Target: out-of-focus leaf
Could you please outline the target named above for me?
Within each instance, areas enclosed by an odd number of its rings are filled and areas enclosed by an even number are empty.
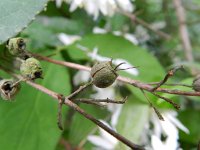
[[[180,132],[180,140],[186,142],[184,143],[188,143],[192,144],[197,145],[198,141],[199,143],[200,135],[199,124],[200,120],[199,113],[200,115],[200,110],[188,109],[186,110],[185,110],[179,113],[179,116],[178,116],[181,122],[189,129],[190,133],[189,134],[183,133],[185,132]]]
[[[92,130],[94,132],[97,127],[96,125],[89,120],[85,119],[84,117],[79,114],[75,114],[73,118],[72,123],[69,129],[69,132],[67,136],[68,141],[73,145],[76,146],[82,141],[86,141],[89,134],[92,134]],[[104,119],[107,113],[107,111],[99,108],[95,106],[91,105],[81,105],[82,108],[87,112],[92,115],[99,119]]]
[[[42,23],[45,27],[51,30],[55,33],[58,33],[63,32],[69,34],[81,34],[82,29],[83,31],[84,26],[85,25],[81,22],[77,20],[69,19],[61,17],[53,17],[49,18],[45,17],[39,17],[38,20],[38,22]]]
[[[57,112],[58,102],[53,99],[47,95],[25,84],[24,84],[19,94],[16,98],[16,102],[8,102],[1,100],[0,103],[0,119],[1,117],[0,126],[0,149],[9,150],[14,150],[12,149],[21,150],[54,150],[58,141],[60,137],[61,133],[57,126]],[[44,74],[44,79],[40,83],[44,86],[59,93],[68,94],[70,91],[69,77],[67,72],[65,68],[54,65],[49,63],[47,64],[43,64]],[[57,55],[54,59],[61,59],[63,58]],[[66,112],[67,107],[63,107],[64,110],[63,113]]]
[[[53,47],[57,46],[62,43],[58,40],[57,35],[51,30],[47,28],[37,20],[36,20],[28,26],[30,27],[26,29],[20,34],[28,38],[28,43],[27,41],[28,47],[31,47],[31,49],[36,49],[43,48],[48,46],[52,46]]]
[[[27,27],[28,24],[34,19],[35,15],[39,13],[45,6],[45,5],[47,2],[47,0],[33,1],[35,0],[14,0],[16,1],[8,0],[1,0],[0,3],[0,44],[19,33],[23,28]]]
[[[138,103],[138,100],[134,97],[133,96],[129,98],[127,103],[123,105],[123,108],[118,121],[117,130],[119,133],[123,135],[128,139],[134,142],[134,143],[141,144],[140,141],[141,136],[144,131],[144,128],[145,126],[148,122],[149,113],[149,109],[148,105],[142,104],[143,103]],[[128,147],[123,144],[120,143],[116,148],[116,149],[125,150],[129,149]]]

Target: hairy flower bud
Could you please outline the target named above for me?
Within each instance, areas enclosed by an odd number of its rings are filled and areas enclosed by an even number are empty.
[[[30,58],[29,58],[23,61],[20,67],[20,71],[22,75],[23,76],[28,79],[33,80],[38,78],[42,78],[43,71],[42,70],[41,63],[36,59],[32,57]]]
[[[115,68],[112,67],[112,62],[110,61],[106,61],[108,62],[99,62],[94,65],[91,70],[91,75],[93,80],[93,84],[98,87],[101,88],[105,88],[113,84],[116,79],[118,75],[116,72]]]

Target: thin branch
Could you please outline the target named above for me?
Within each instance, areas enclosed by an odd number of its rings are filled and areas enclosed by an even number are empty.
[[[180,66],[176,67],[169,71],[168,72],[162,81],[159,82],[156,87],[153,88],[152,91],[153,92],[161,86],[166,83],[169,78],[173,76],[176,71],[180,69],[183,69],[183,66]]]
[[[180,109],[180,106],[174,102],[170,99],[159,95],[153,92],[151,93],[156,96],[157,96],[157,97],[162,99],[171,104],[175,107],[173,108]]]
[[[81,70],[90,71],[91,69],[92,68],[88,67],[82,65],[69,62],[67,62],[56,60],[43,56],[42,56],[38,54],[32,54],[36,57],[41,60],[47,61],[52,63],[60,65],[71,68]],[[141,82],[139,81],[124,77],[120,76],[118,76],[117,80],[122,82],[126,84],[129,84],[137,88],[140,88],[147,91],[152,92],[153,87],[150,85],[146,83]],[[164,93],[177,95],[192,96],[200,96],[200,92],[192,91],[188,91],[172,90],[164,88],[159,88],[154,91],[155,92],[160,92]]]
[[[186,23],[186,19],[184,7],[182,5],[182,1],[180,0],[173,0],[173,1],[175,8],[177,17],[179,24],[179,31],[182,42],[182,45],[185,52],[185,56],[187,61],[192,62],[194,59],[192,53],[192,48],[188,32]]]
[[[77,102],[75,103],[79,102],[87,104],[90,104],[95,105],[101,107],[106,107],[106,105],[104,105],[96,101],[93,101],[93,99],[82,99],[84,100],[80,99],[71,99],[73,100],[69,99],[73,102]]]
[[[120,141],[132,149],[137,150],[144,150],[144,148],[143,147],[136,144],[135,144],[118,133],[113,130],[103,123],[91,115],[87,113],[81,108],[77,105],[68,99],[68,95],[67,97],[64,97],[64,104],[68,106],[78,112],[86,118],[94,123],[106,131]],[[38,90],[46,94],[59,101],[62,96],[62,95],[59,94],[44,87],[43,86],[28,80],[24,81],[24,82]],[[23,78],[22,76],[15,74],[8,70],[4,70],[4,68],[0,68],[2,69],[8,73],[12,75],[16,78],[20,80]]]
[[[164,119],[160,112],[158,111],[156,107],[152,104],[150,100],[144,91],[145,90],[140,89],[143,94],[150,105],[154,110],[158,117],[161,121],[164,121]]]
[[[124,104],[126,102],[127,98],[126,96],[125,98],[119,101],[120,100],[112,100],[108,98],[106,99],[87,99],[85,98],[75,99],[72,101],[84,102],[82,103],[87,102],[91,102],[92,101],[97,103],[102,102],[111,103],[120,104]]]
[[[191,85],[178,83],[166,83],[163,85],[168,86],[182,86],[190,88],[194,87]],[[149,83],[145,83],[147,84],[152,85],[157,85],[161,82],[153,82]]]
[[[91,70],[91,68],[81,65],[69,62],[67,62],[56,60],[43,56],[39,55],[40,54],[31,53],[33,56],[41,60],[43,60],[56,64],[64,66],[68,66],[68,67],[80,70],[84,70],[89,71]]]
[[[69,99],[73,98],[75,96],[85,89],[92,84],[92,79],[91,81],[84,85],[79,87],[79,89],[78,89],[67,97]]]

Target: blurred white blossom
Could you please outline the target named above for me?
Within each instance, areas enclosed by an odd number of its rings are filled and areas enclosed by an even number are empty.
[[[80,70],[74,75],[73,80],[73,82],[75,86],[77,86],[83,83],[85,83],[89,81],[90,77],[90,72],[82,70]]]
[[[116,145],[118,144],[118,140],[114,137],[105,131],[103,129],[99,128],[100,134],[98,135],[89,135],[87,139],[89,140],[87,141],[89,141],[97,147],[101,149],[102,150],[114,150]],[[106,122],[102,120],[100,121],[102,122],[110,128],[114,130],[116,130],[112,127]]]
[[[58,38],[63,44],[68,45],[72,44],[76,41],[80,40],[82,38],[80,36],[76,35],[69,35],[64,33],[60,33],[58,36]]]
[[[116,9],[120,9],[124,11],[131,12],[133,11],[134,7],[131,2],[130,0],[56,0],[56,3],[57,7],[60,7],[62,3],[62,1],[70,4],[70,11],[72,12],[76,10],[78,8],[84,8],[88,14],[94,16],[94,19],[98,19],[96,18],[98,17],[100,12],[104,15],[107,16],[111,16],[118,10]]]
[[[117,36],[122,36],[123,37],[135,45],[139,45],[137,44],[139,43],[135,35],[130,33],[123,33],[120,31],[113,31],[112,33]],[[105,34],[109,32],[105,29],[97,27],[94,27],[93,29],[93,33],[98,34]]]
[[[168,111],[161,114],[164,116],[165,121],[161,121],[154,115],[152,115],[152,122],[154,126],[152,135],[151,136],[151,144],[153,149],[156,150],[161,150],[159,149],[166,150],[176,150],[181,147],[179,147],[178,139],[179,139],[178,129],[180,129],[186,133],[189,134],[189,130],[176,118],[177,114],[176,112],[172,111]],[[161,138],[162,134],[166,136],[166,140],[162,141]]]
[[[111,135],[102,129],[100,127],[99,130],[100,131],[99,135],[89,135],[88,137],[88,141],[89,141],[95,145],[97,147],[101,149],[108,150],[114,150],[116,145],[118,144],[118,140]],[[123,105],[113,104],[108,104],[107,107],[110,112],[111,112],[111,115],[110,126],[109,123],[102,120],[101,121],[110,128],[114,130],[116,130],[116,126],[118,122],[119,117],[122,109]],[[116,85],[113,85],[105,89],[98,88],[94,86],[93,87],[96,92],[95,94],[91,95],[92,98],[101,99],[109,98],[111,99],[115,99],[115,95],[114,86]]]
[[[144,43],[150,39],[150,35],[148,33],[147,29],[140,25],[139,25],[136,27],[135,36],[140,43]]]
[[[103,61],[110,61],[111,59],[111,58],[99,55],[98,53],[98,49],[96,46],[91,53],[89,50],[89,49],[81,45],[77,45],[77,49],[78,48],[81,50],[86,52],[88,56],[89,57],[100,62]],[[117,65],[124,62],[124,64],[119,67],[119,69],[123,69],[133,67],[135,66],[133,65],[129,62],[127,60],[120,58],[116,58],[118,59],[113,59],[112,62],[114,65]],[[132,75],[136,76],[140,73],[139,72],[137,68],[130,68],[132,69],[123,70],[126,72]]]

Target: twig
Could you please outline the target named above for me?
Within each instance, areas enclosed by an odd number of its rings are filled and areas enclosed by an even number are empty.
[[[79,99],[71,99],[73,100],[69,99],[73,102],[81,102],[82,103],[95,105],[100,107],[104,107],[107,105],[104,105],[96,101],[93,101],[93,99],[83,99],[85,100]]]
[[[180,106],[174,102],[170,99],[159,95],[153,92],[152,93],[152,94],[166,101],[174,106],[174,108],[179,109],[180,109]]]
[[[72,150],[72,148],[68,141],[67,141],[63,138],[61,138],[59,142],[60,144],[64,146],[65,150]]]
[[[191,85],[178,83],[166,83],[163,85],[168,86],[184,86],[185,87],[192,88],[194,86]],[[158,85],[160,83],[158,82],[150,82],[152,83],[147,83],[145,84],[154,85]]]
[[[78,89],[67,97],[69,99],[73,98],[75,96],[85,89],[92,84],[92,79],[91,81],[84,85],[79,87],[79,89]]]
[[[119,101],[115,100],[112,100],[108,98],[106,99],[88,99],[82,98],[78,99],[74,99],[74,101],[83,102],[89,102],[93,101],[97,103],[102,102],[111,103],[120,104],[124,104],[126,102],[127,98],[126,96],[124,99]]]
[[[81,65],[69,62],[67,62],[56,60],[43,56],[42,56],[38,54],[32,54],[39,59],[52,63],[60,65],[71,68],[81,70],[90,71],[91,69],[92,68],[88,67]],[[124,77],[120,76],[118,76],[117,80],[127,84],[129,84],[135,87],[140,88],[147,91],[152,92],[153,87],[150,85],[146,83],[144,83],[139,81]],[[192,91],[185,91],[175,90],[171,90],[164,88],[159,88],[154,91],[155,92],[160,92],[164,93],[177,95],[192,96],[200,96],[200,92]]]
[[[182,1],[180,0],[173,0],[176,12],[177,18],[178,18],[179,26],[179,32],[181,37],[182,43],[183,48],[185,52],[185,56],[187,61],[192,62],[194,58],[193,59],[192,50],[191,42],[190,41],[188,32],[186,22],[185,11],[183,6],[182,5]]]
[[[103,123],[91,115],[87,113],[81,108],[77,105],[68,99],[68,97],[65,97],[64,104],[72,108],[76,111],[78,112],[86,118],[88,119],[106,131],[120,141],[132,149],[137,150],[144,150],[144,148],[143,147],[136,144],[135,144],[118,133],[113,130]],[[28,80],[24,82],[45,94],[46,94],[59,101],[60,99],[60,94],[59,94],[44,87],[43,86]],[[4,70],[3,68],[0,68],[12,75],[20,80],[23,78],[19,75],[13,73],[8,70]]]
[[[119,12],[128,17],[133,21],[131,22],[135,22],[139,24],[140,24],[146,28],[160,36],[162,38],[168,40],[171,38],[170,35],[167,34],[161,31],[154,28],[149,24],[143,20],[139,18],[135,15],[128,12],[120,11]]]
[[[162,81],[159,82],[157,86],[152,89],[152,93],[153,92],[161,86],[166,83],[169,78],[174,75],[174,73],[178,70],[183,68],[183,66],[180,66],[176,67],[169,71],[168,72]]]
[[[69,62],[67,62],[56,60],[43,56],[39,55],[40,54],[31,53],[33,56],[41,60],[43,60],[56,64],[64,66],[68,66],[68,67],[80,70],[84,70],[89,71],[92,70],[88,67],[81,65]]]
[[[164,121],[164,119],[160,112],[159,112],[155,106],[153,106],[153,105],[148,97],[144,91],[145,90],[140,89],[143,94],[150,105],[154,110],[160,120]]]

